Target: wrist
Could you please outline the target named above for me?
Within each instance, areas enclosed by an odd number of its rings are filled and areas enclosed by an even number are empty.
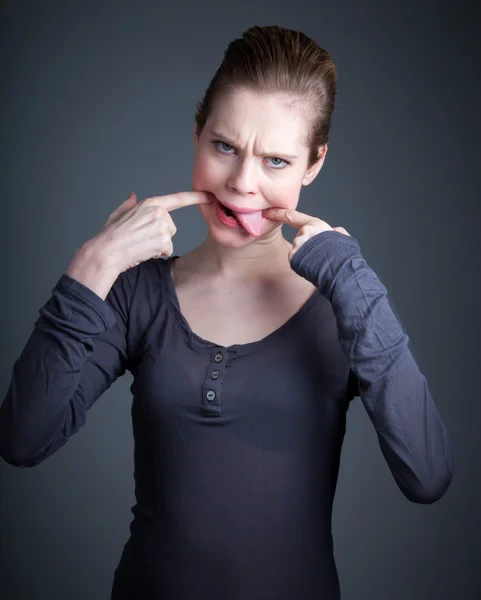
[[[67,275],[78,281],[93,291],[104,300],[107,296],[113,284],[120,274],[119,269],[115,267],[113,263],[109,261],[108,256],[94,237],[92,240],[88,240],[77,252],[66,272]]]

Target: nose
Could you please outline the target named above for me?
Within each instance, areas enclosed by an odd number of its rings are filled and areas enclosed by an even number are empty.
[[[255,195],[257,191],[257,178],[254,164],[247,161],[239,161],[239,162],[234,169],[228,179],[228,184],[229,188],[235,191],[240,195]]]

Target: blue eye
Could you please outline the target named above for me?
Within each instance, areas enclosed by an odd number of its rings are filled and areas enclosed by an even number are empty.
[[[275,157],[266,157],[270,160],[279,161],[284,164],[277,164],[277,166],[272,165],[273,170],[280,170],[291,164],[291,162],[286,160]],[[220,153],[225,154],[230,154],[232,153],[219,149],[219,145],[227,146],[228,148],[233,149],[231,145],[220,140],[213,140],[209,142],[212,143]]]
[[[274,157],[269,157],[270,160],[279,161],[284,162],[282,163],[291,164],[286,161],[286,160]],[[279,164],[278,166],[280,166]]]
[[[224,142],[220,141],[216,141],[212,143],[221,145],[225,146],[229,146],[227,147],[231,148],[233,147],[228,144]]]

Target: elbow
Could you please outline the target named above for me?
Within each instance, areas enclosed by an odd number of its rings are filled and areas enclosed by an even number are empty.
[[[40,441],[25,437],[21,439],[17,436],[9,435],[2,435],[0,438],[0,457],[6,462],[12,466],[19,467],[33,467],[40,464],[66,443],[67,439],[63,437],[57,437],[56,439],[41,443]]]
[[[411,501],[418,504],[430,504],[434,503],[443,497],[447,491],[450,485],[450,479],[443,486],[433,487],[425,487],[419,488],[415,491],[409,490],[410,493],[404,492],[407,498]]]
[[[19,436],[12,433],[13,429],[10,424],[1,423],[0,430],[0,457],[7,463],[12,466],[19,467],[23,467],[34,466],[40,462],[39,460],[33,460],[31,448],[29,444],[24,440],[23,442],[18,439]]]
[[[47,456],[46,454],[40,455],[38,454],[34,455],[26,453],[23,453],[17,449],[6,448],[6,447],[0,444],[0,457],[7,463],[12,466],[17,467],[31,467],[36,466],[45,460]]]
[[[418,480],[415,486],[401,488],[405,496],[412,502],[420,504],[431,504],[442,498],[450,487],[454,473],[452,460],[447,466],[443,473],[438,474],[434,477]]]
[[[1,454],[1,458],[7,463],[12,466],[17,467],[30,467],[35,466],[43,461],[34,461],[30,460],[20,459],[14,456]]]
[[[64,445],[68,440],[68,436],[64,435],[63,430],[61,434],[56,433],[59,427],[52,427],[52,432],[24,427],[14,426],[11,419],[3,422],[0,418],[0,457],[7,463],[12,466],[19,467],[33,467],[39,465]]]

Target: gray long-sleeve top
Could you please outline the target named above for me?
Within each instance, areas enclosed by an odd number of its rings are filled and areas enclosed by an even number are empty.
[[[382,452],[401,492],[412,502],[433,503],[445,493],[453,476],[453,456],[448,433],[408,345],[409,340],[391,306],[385,286],[363,259],[357,239],[329,230],[312,237],[295,253],[290,266],[319,289],[290,320],[260,341],[223,347],[195,335],[182,315],[169,267],[178,256],[150,260],[120,274],[104,301],[90,289],[63,273],[54,287],[14,368],[8,392],[0,410],[0,455],[13,466],[35,466],[57,451],[85,424],[88,408],[128,369],[132,374],[135,497],[130,534],[114,577],[111,599],[228,600],[339,600],[340,589],[333,553],[331,515],[348,409],[352,398],[359,396],[375,428]]]

